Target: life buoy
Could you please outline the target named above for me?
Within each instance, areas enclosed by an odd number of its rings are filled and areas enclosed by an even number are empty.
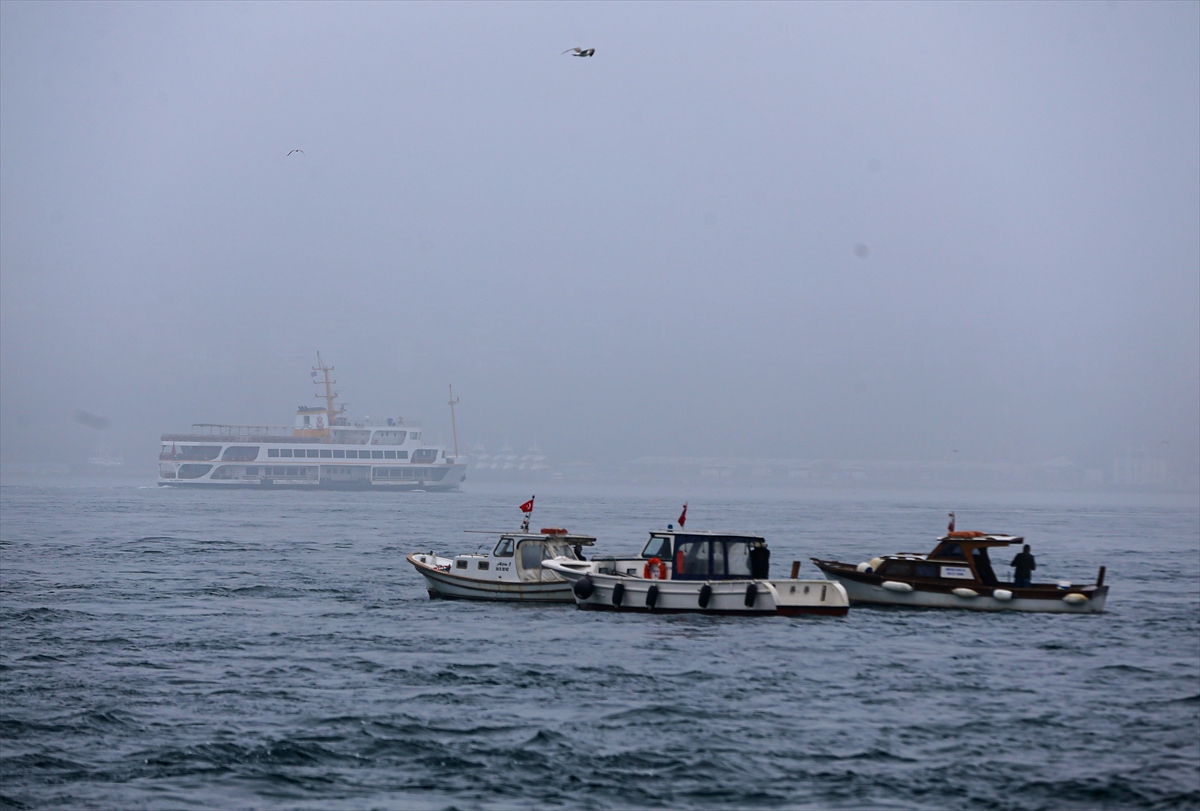
[[[651,572],[653,567],[657,567],[658,573],[658,579],[662,580],[667,578],[667,567],[659,557],[652,557],[646,562],[643,572],[644,579],[653,579]]]

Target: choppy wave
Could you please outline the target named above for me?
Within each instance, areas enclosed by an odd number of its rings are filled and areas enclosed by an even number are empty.
[[[311,500],[145,490],[8,490],[3,492],[6,527],[20,526],[19,539],[5,537],[0,591],[0,808],[508,809],[513,808],[861,809],[1193,809],[1200,806],[1200,675],[1200,567],[1196,510],[991,507],[979,522],[1038,535],[1039,567],[1080,581],[1109,563],[1110,611],[1097,617],[860,610],[843,619],[811,620],[607,616],[562,607],[430,602],[402,553],[417,548],[458,549],[460,529],[512,505],[467,492],[457,499],[380,500],[368,494],[322,494]],[[940,505],[760,502],[712,505],[715,513],[743,517],[771,539],[778,560],[802,559],[810,552],[856,560],[911,545],[942,512]],[[616,552],[637,544],[658,505],[632,497],[618,503],[575,497],[557,506]]]

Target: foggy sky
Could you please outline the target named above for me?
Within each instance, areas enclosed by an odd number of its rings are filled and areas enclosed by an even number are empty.
[[[321,350],[353,415],[417,417],[448,442],[447,383],[459,397],[460,440],[522,449],[535,442],[555,460],[621,461],[646,454],[931,459],[1035,461],[1063,456],[1098,465],[1132,448],[1166,447],[1191,465],[1200,447],[1200,7],[1197,3],[927,4],[0,4],[0,452],[5,462],[86,457],[96,434],[71,419],[78,408],[111,419],[111,440],[131,464],[153,470],[158,435],[201,422],[290,424],[296,404],[315,404],[308,370]],[[597,48],[591,60],[560,55],[574,45]]]

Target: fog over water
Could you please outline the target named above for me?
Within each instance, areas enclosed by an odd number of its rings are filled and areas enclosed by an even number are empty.
[[[448,442],[447,383],[460,395],[459,428],[467,443],[539,445],[558,460],[620,461],[647,454],[923,459],[1034,461],[1061,457],[1098,465],[1132,449],[1150,449],[1194,470],[1200,447],[1200,11],[1198,3],[943,4],[4,4],[0,8],[0,444],[4,461],[77,460],[94,452],[95,431],[71,420],[77,408],[111,419],[110,443],[130,464],[153,472],[158,434],[199,422],[290,423],[295,405],[314,403],[308,370],[321,350],[353,415],[418,417]],[[597,49],[589,60],[559,53],[575,45]]]

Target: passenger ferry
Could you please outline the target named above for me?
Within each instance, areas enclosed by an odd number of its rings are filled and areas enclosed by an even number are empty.
[[[332,367],[324,365],[318,353],[318,365],[313,367],[313,376],[324,375],[313,383],[325,389],[315,397],[325,400],[324,407],[298,407],[294,426],[193,424],[190,434],[162,434],[158,484],[167,487],[370,490],[397,491],[456,489],[466,477],[467,459],[447,454],[446,449],[423,443],[421,425],[398,417],[379,422],[349,420],[335,403],[338,393],[333,390]]]

